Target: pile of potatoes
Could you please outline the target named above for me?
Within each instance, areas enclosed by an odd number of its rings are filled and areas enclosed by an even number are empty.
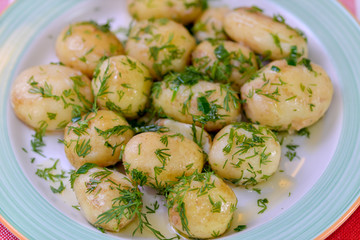
[[[99,223],[99,216],[114,208],[121,191],[138,190],[137,182],[132,178],[134,171],[147,176],[144,185],[154,188],[166,196],[170,224],[178,231],[191,238],[212,238],[220,236],[229,228],[238,200],[230,187],[254,185],[267,180],[278,168],[282,149],[272,130],[293,132],[314,124],[324,115],[330,104],[333,93],[332,83],[323,68],[308,60],[307,39],[295,29],[287,25],[282,17],[268,17],[258,7],[241,7],[236,9],[208,7],[205,0],[127,0],[129,12],[136,21],[130,30],[128,38],[124,46],[111,31],[109,24],[100,25],[93,21],[79,22],[66,26],[58,36],[55,47],[60,63],[37,66],[24,70],[14,82],[11,94],[11,102],[15,113],[24,123],[35,129],[45,126],[46,132],[64,131],[64,147],[67,158],[75,169],[74,190],[84,215],[90,223],[110,231],[119,231],[134,219],[125,213],[119,218]],[[111,167],[121,163],[125,168],[126,176]],[[136,125],[143,121],[152,126],[142,128]],[[81,172],[81,168],[91,163],[92,168]]]

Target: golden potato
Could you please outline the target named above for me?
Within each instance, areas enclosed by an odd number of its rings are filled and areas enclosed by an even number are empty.
[[[131,184],[126,178],[126,176],[118,172],[103,168],[87,165],[93,167],[89,169],[83,168],[80,174],[79,172],[73,183],[73,188],[81,209],[81,211],[87,220],[96,227],[100,227],[106,230],[118,232],[127,225],[134,219],[135,215],[130,216],[134,209],[130,208],[124,209],[124,214],[120,216],[113,215],[114,218],[107,222],[101,220],[106,214],[128,203],[126,202],[113,201],[116,199],[121,198],[124,194],[119,190],[130,191],[136,187],[131,185]],[[141,199],[133,198],[135,199],[127,199],[128,201],[132,200],[139,203],[139,209],[141,209]]]
[[[248,46],[257,53],[268,56],[274,60],[284,58],[290,55],[292,46],[296,46],[299,54],[305,57],[308,57],[308,50],[306,38],[304,38],[300,32],[285,24],[285,22],[276,18],[270,18],[254,8],[239,8],[225,15],[224,25],[224,29],[231,39],[243,43]]]
[[[230,226],[234,211],[236,211],[237,199],[232,189],[219,178],[212,173],[196,173],[191,176],[181,178],[178,184],[177,184],[171,189],[167,198],[169,218],[170,224],[178,231],[192,238],[208,239],[217,237],[223,234]]]
[[[11,104],[18,118],[31,127],[36,129],[40,126],[46,126],[46,131],[62,130],[73,117],[80,116],[81,113],[89,111],[93,102],[93,97],[90,86],[90,80],[79,71],[67,67],[55,65],[41,65],[26,69],[19,75],[12,86],[11,95]]]
[[[61,62],[68,66],[72,67],[81,71],[91,78],[100,58],[106,56],[113,56],[123,54],[124,50],[122,44],[110,30],[110,26],[107,24],[103,25],[99,25],[95,22],[90,21],[86,22],[81,22],[72,24],[64,28],[58,37],[56,43],[56,53]]]
[[[203,0],[127,0],[128,9],[130,14],[137,20],[145,20],[153,18],[157,19],[160,18],[166,18],[174,20],[185,25],[190,23],[194,21],[206,6],[203,6]]]
[[[224,30],[224,25],[223,27],[224,19],[225,15],[229,12],[230,12],[230,9],[226,7],[219,7],[217,8],[210,8],[204,11],[202,15],[197,19],[193,28],[193,31],[197,40],[202,41],[208,39],[222,39],[224,40],[229,39],[228,38]]]
[[[211,167],[217,175],[237,185],[255,185],[258,183],[268,179],[278,168],[281,155],[281,148],[279,143],[273,133],[266,127],[242,122],[227,126],[217,133],[217,134],[214,138],[214,142],[209,155],[209,162]]]
[[[180,78],[185,78],[184,75],[175,75],[175,80],[164,81],[160,83],[155,84],[153,88],[153,102],[155,107],[166,115],[178,121],[191,124],[195,120],[196,124],[200,126],[204,124],[206,130],[211,131],[215,131],[220,129],[224,126],[241,118],[240,113],[240,103],[236,92],[230,86],[204,81],[195,81],[190,74],[189,76],[190,82],[181,84],[178,84],[177,79]]]
[[[148,103],[152,82],[152,78],[146,66],[137,60],[127,56],[114,56],[104,61],[99,68],[99,73],[95,75],[92,83],[92,87],[98,103],[101,108],[108,109],[113,111],[122,113],[127,118],[133,119],[137,117],[139,113],[144,110]]]
[[[131,30],[125,48],[127,55],[131,56],[145,64],[150,70],[151,74],[155,77],[159,78],[170,71],[181,72],[189,64],[191,52],[195,46],[195,40],[184,26],[171,20],[161,18],[163,19],[158,19],[144,20],[137,23],[135,25]]]
[[[126,145],[123,157],[123,162],[127,173],[128,173],[135,169],[144,173],[148,178],[148,185],[158,189],[161,189],[174,181],[177,181],[177,178],[183,175],[187,176],[190,175],[196,171],[201,172],[204,164],[204,157],[201,148],[195,143],[179,134],[174,134],[170,133],[164,134],[153,132],[146,132],[134,136]]]
[[[212,140],[210,135],[203,129],[197,126],[176,121],[169,119],[160,119],[155,122],[156,125],[162,126],[168,128],[170,132],[179,133],[183,135],[185,137],[191,140],[192,140],[200,146],[201,146],[206,154],[209,154],[210,149],[212,144]]]
[[[65,151],[67,158],[76,169],[86,163],[94,163],[101,167],[113,165],[121,160],[120,155],[121,150],[134,134],[130,126],[123,117],[120,116],[109,110],[99,110],[95,113],[90,113],[83,116],[81,120],[74,122],[70,122],[65,129],[64,139]]]
[[[242,98],[245,102],[244,109],[247,116],[252,121],[269,127],[276,130],[287,130],[291,132],[295,130],[297,131],[313,124],[319,120],[324,114],[328,108],[331,102],[333,93],[333,87],[330,79],[326,72],[319,66],[306,59],[302,59],[296,66],[288,65],[287,60],[278,60],[270,63],[258,72],[257,77],[244,84],[241,89],[241,94]]]
[[[227,83],[227,82],[231,83],[234,89],[238,89],[257,71],[258,67],[255,54],[248,48],[238,43],[230,41],[204,41],[198,45],[192,53],[192,61],[194,66],[199,68],[203,72],[208,74],[214,80]]]

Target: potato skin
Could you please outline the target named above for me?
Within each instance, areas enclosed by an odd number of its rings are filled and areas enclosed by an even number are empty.
[[[207,73],[211,76],[214,65],[218,66],[222,66],[224,65],[229,68],[228,73],[226,70],[226,79],[220,79],[215,77],[215,80],[222,82],[230,82],[235,90],[239,90],[242,85],[257,71],[258,67],[255,55],[249,48],[241,44],[230,41],[220,41],[214,42],[204,41],[196,47],[192,53],[192,61],[194,66],[200,68],[201,71]],[[223,59],[222,54],[215,54],[216,51],[222,50],[226,50],[220,53],[228,52],[229,56]]]
[[[198,145],[189,139],[169,133],[170,134],[164,134],[153,132],[146,132],[134,136],[128,143],[125,148],[123,159],[123,162],[127,173],[128,173],[135,169],[142,172],[148,176],[148,185],[160,189],[173,181],[177,181],[177,178],[183,175],[187,176],[196,171],[201,172],[204,164],[204,157],[202,151]],[[167,135],[168,145],[161,141],[165,136]],[[155,171],[160,169],[160,174]]]
[[[119,158],[122,145],[127,143],[134,134],[132,130],[127,128],[129,125],[124,118],[108,110],[98,110],[97,113],[91,113],[87,115],[84,115],[80,121],[73,123],[74,122],[69,123],[65,130],[64,139],[65,143],[65,147],[64,147],[66,155],[71,164],[76,168],[78,168],[86,163],[94,163],[101,167],[113,165],[121,160]],[[76,151],[77,147],[80,147],[82,143],[85,144],[89,141],[90,150],[84,153],[83,156],[79,156],[78,152]],[[116,128],[115,127],[125,126],[123,134],[116,133],[112,134],[106,134],[101,135],[103,131]],[[83,126],[86,125],[84,129],[85,133],[79,135],[77,130]]]
[[[190,63],[191,52],[195,46],[195,40],[184,26],[171,20],[162,18],[162,19],[145,20],[137,22],[130,32],[128,40],[125,47],[126,54],[144,63],[150,70],[150,72],[154,77],[159,78],[170,71],[181,72]]]
[[[79,71],[67,67],[55,65],[42,65],[29,68],[20,73],[13,84],[11,92],[11,104],[18,118],[28,125],[33,128],[38,128],[41,122],[46,122],[47,126],[46,130],[51,131],[62,130],[71,119],[82,112],[86,112],[91,106],[93,101],[93,97],[90,86],[90,80]],[[76,93],[76,91],[84,97],[81,100]]]
[[[99,215],[111,209],[113,205],[113,199],[121,196],[117,188],[118,186],[122,189],[129,189],[133,187],[127,179],[126,181],[126,176],[118,172],[98,167],[94,167],[84,174],[81,174],[75,179],[73,188],[81,209],[81,211],[88,221],[93,225],[97,222]],[[128,219],[123,216],[119,222],[114,219],[107,223],[96,225],[96,227],[101,227],[106,230],[118,232],[130,223],[135,218]],[[111,173],[108,177],[104,178],[94,176],[94,174],[106,171]]]
[[[92,86],[95,96],[97,95],[97,102],[102,109],[109,109],[121,113],[127,118],[132,119],[138,117],[138,113],[144,110],[148,103],[152,82],[152,78],[147,67],[135,59],[127,56],[117,56],[111,57],[103,62],[99,68],[100,72],[92,81]],[[101,87],[102,85],[107,87],[104,94],[101,93]]]
[[[230,123],[240,119],[240,109],[241,107],[239,103],[235,104],[231,100],[229,103],[229,112],[223,107],[226,95],[226,92],[220,83],[214,83],[203,81],[199,81],[199,82],[190,87],[185,85],[180,85],[175,97],[172,101],[173,95],[173,91],[170,84],[163,82],[160,84],[161,89],[158,95],[153,93],[153,102],[155,107],[159,109],[165,114],[175,120],[186,123],[191,124],[193,123],[193,119],[192,115],[203,116],[203,112],[198,109],[198,97],[206,95],[206,92],[213,92],[207,97],[208,103],[212,102],[219,105],[221,107],[216,111],[220,115],[226,115],[215,121],[210,121],[205,124],[205,129],[208,131],[215,131]],[[234,98],[238,100],[238,96],[235,93]],[[187,110],[183,111],[185,104]],[[202,125],[198,122],[196,122],[197,125]]]
[[[224,22],[224,18],[227,13],[230,12],[230,9],[226,7],[220,7],[216,8],[210,8],[204,11],[202,15],[197,19],[193,28],[193,32],[195,33],[195,36],[198,41],[203,41],[207,39],[220,39],[225,40],[229,39],[225,32],[223,24]]]
[[[219,178],[215,175],[211,173],[204,173],[202,174],[194,174],[195,176],[180,180],[171,190],[167,200],[169,208],[168,211],[170,224],[178,231],[190,237],[203,239],[214,238],[214,235],[219,236],[223,234],[230,226],[237,203],[237,199],[232,189]],[[186,219],[188,231],[185,230],[182,222],[185,222]],[[178,213],[183,211],[187,219]],[[211,203],[212,200],[214,204]],[[216,207],[214,206],[220,204]]]
[[[309,126],[318,121],[325,113],[331,103],[333,92],[333,87],[329,77],[323,68],[313,63],[310,64],[313,71],[310,71],[304,64],[297,64],[297,66],[288,65],[286,60],[277,60],[269,64],[259,71],[258,77],[244,84],[241,89],[241,98],[247,102],[243,105],[247,117],[253,122],[257,122],[276,130],[288,130],[289,132],[296,131]],[[278,73],[277,68],[280,70]]]
[[[145,20],[153,18],[157,19],[160,18],[167,18],[176,21],[185,25],[192,22],[201,14],[202,10],[202,5],[200,0],[127,0],[127,4],[129,13],[137,20]]]
[[[217,134],[214,138],[214,142],[209,155],[209,162],[212,169],[222,178],[230,181],[236,185],[255,185],[258,183],[268,179],[271,175],[275,173],[279,165],[281,154],[281,148],[279,143],[271,131],[267,127],[245,123],[239,123],[227,126],[217,133]]]
[[[176,121],[169,119],[160,119],[155,122],[155,124],[160,126],[167,127],[170,131],[171,132],[176,133],[180,133],[185,137],[190,140],[194,141],[194,132],[192,129],[192,125]],[[201,143],[203,149],[206,154],[209,154],[210,149],[212,144],[212,140],[210,135],[204,130],[197,126],[195,126],[195,130],[196,140],[199,143]]]
[[[72,67],[81,71],[91,78],[100,58],[104,56],[115,56],[125,53],[121,43],[113,33],[100,27],[94,22],[78,22],[65,27],[58,37],[56,43],[56,53],[61,62],[68,66]]]
[[[263,14],[250,8],[239,8],[225,15],[224,26],[225,30],[229,37],[237,42],[241,42],[250,47],[255,52],[266,56],[268,51],[271,51],[270,59],[274,60],[287,57],[291,51],[291,46],[297,46],[297,52],[302,54],[304,57],[308,57],[308,49],[306,39],[303,37],[295,30],[283,23],[278,22]]]

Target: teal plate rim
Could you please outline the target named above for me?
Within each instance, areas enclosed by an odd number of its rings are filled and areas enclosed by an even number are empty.
[[[275,2],[304,22],[317,36],[331,56],[341,83],[341,88],[343,104],[343,122],[339,142],[334,155],[325,171],[320,178],[308,192],[292,207],[277,217],[256,228],[240,233],[242,239],[303,239],[324,238],[338,226],[337,222],[345,217],[360,204],[360,176],[357,171],[360,167],[360,148],[356,148],[360,142],[360,81],[357,77],[360,66],[358,59],[360,55],[360,48],[356,47],[360,42],[360,27],[354,18],[336,0],[306,0],[300,1],[278,0]],[[15,1],[0,17],[0,56],[4,56],[0,62],[0,109],[1,116],[0,121],[0,195],[0,220],[4,220],[14,230],[20,238],[37,239],[113,239],[112,237],[87,228],[65,216],[44,199],[40,195],[23,174],[12,150],[8,133],[6,116],[9,106],[9,97],[11,81],[14,77],[16,67],[38,33],[54,19],[75,5],[86,0],[68,1],[59,0],[49,1],[34,0],[30,1]],[[239,235],[233,235],[225,239],[236,239]],[[22,32],[15,32],[22,26]],[[25,28],[30,24],[32,28]]]

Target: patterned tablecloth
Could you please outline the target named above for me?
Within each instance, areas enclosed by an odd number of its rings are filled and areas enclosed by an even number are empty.
[[[360,207],[345,221],[342,226],[341,226],[331,235],[326,240],[351,240],[360,239]],[[360,20],[360,0],[340,0],[347,9],[355,16]],[[0,222],[0,240],[17,240],[19,239],[15,236]],[[0,0],[0,14],[7,7],[11,0]]]

